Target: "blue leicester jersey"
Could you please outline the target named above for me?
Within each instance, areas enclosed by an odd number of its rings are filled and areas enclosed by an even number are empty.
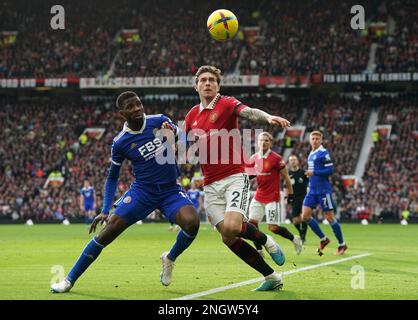
[[[83,187],[80,192],[81,196],[83,197],[84,203],[94,203],[94,188],[91,186],[87,188],[85,187]]]
[[[317,195],[321,194],[328,194],[332,193],[332,187],[329,181],[329,177],[333,172],[333,164],[330,156],[328,151],[321,145],[319,148],[314,151],[310,152],[308,159],[308,170],[313,172],[313,176],[310,177],[309,182],[309,193]]]
[[[156,132],[160,129],[163,123],[167,121],[173,126],[177,135],[178,129],[171,121],[168,117],[160,114],[146,116],[144,113],[144,122],[142,128],[138,131],[134,131],[127,127],[127,123],[124,124],[124,129],[113,139],[111,160],[114,165],[121,166],[122,162],[126,159],[130,160],[135,178],[131,188],[148,186],[152,184],[160,184],[175,183],[179,175],[179,170],[174,158],[174,153],[170,151],[172,161],[162,164],[161,160],[168,151],[164,144],[166,138],[156,136]]]
[[[201,191],[197,189],[191,190],[193,189],[191,189],[187,191],[187,195],[192,202],[195,208],[199,208],[199,198],[201,195]]]

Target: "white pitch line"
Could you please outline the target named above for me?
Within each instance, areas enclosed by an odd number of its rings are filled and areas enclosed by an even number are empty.
[[[257,278],[237,283],[222,287],[220,287],[201,292],[196,293],[172,299],[173,300],[188,300],[208,295],[219,292],[224,291],[235,288],[263,281],[265,277]],[[347,261],[361,258],[372,255],[372,253],[365,253],[360,255],[354,256],[332,261],[325,262],[320,264],[307,266],[292,270],[286,271],[280,274],[284,275],[289,275],[295,273],[318,268],[325,266],[331,265]]]

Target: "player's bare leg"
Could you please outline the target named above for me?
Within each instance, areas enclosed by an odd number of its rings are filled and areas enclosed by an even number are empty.
[[[107,219],[107,223],[105,226],[100,232],[98,236],[94,237],[87,245],[71,270],[65,279],[59,283],[52,284],[51,291],[55,293],[62,293],[70,291],[77,280],[87,269],[99,255],[103,249],[120,235],[129,225],[120,217],[116,215],[110,215],[108,219],[106,214],[100,214],[94,220],[90,228],[90,233],[95,232],[98,223],[103,224]]]
[[[320,244],[318,250],[317,248],[317,252],[321,257],[323,254],[323,250],[330,242],[330,240],[325,236],[320,227],[317,221],[312,216],[312,208],[305,206],[303,206],[302,211],[302,220],[308,223],[308,224],[312,230],[320,239]]]
[[[338,248],[336,252],[336,255],[342,255],[348,248],[344,241],[340,225],[339,224],[335,217],[334,212],[335,211],[328,211],[324,213],[326,218],[330,225],[334,233],[334,234],[338,240],[339,244]]]
[[[160,281],[163,285],[167,286],[171,284],[172,279],[172,275],[174,266],[174,262],[179,255],[185,250],[189,247],[195,238],[199,230],[200,222],[198,215],[194,207],[190,205],[182,206],[179,211],[176,215],[176,224],[180,226],[182,230],[178,234],[175,243],[169,252],[164,252],[160,257],[162,264],[162,271],[160,274]]]

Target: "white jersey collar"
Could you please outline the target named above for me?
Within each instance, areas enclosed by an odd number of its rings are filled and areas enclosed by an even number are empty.
[[[206,108],[203,106],[202,102],[200,103],[199,108],[200,112],[205,109],[213,109],[217,101],[220,96],[219,92],[209,104]]]
[[[133,134],[140,134],[144,131],[146,124],[146,115],[144,112],[143,119],[144,119],[143,124],[140,130],[139,131],[135,131],[131,129],[127,126],[127,122],[124,123],[123,131]]]
[[[258,153],[260,157],[261,158],[265,159],[270,155],[271,151],[271,149],[270,149],[263,155],[262,150],[261,149]]]
[[[326,149],[322,146],[324,145],[320,145],[315,151],[311,151],[311,154],[314,154],[320,151],[324,151]]]

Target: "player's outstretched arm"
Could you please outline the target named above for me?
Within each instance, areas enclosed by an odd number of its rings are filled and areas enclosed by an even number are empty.
[[[103,224],[107,219],[113,200],[117,188],[117,184],[119,177],[120,170],[121,166],[111,163],[105,185],[103,205],[102,211],[93,221],[90,228],[89,233],[95,232],[98,223]]]
[[[271,115],[259,109],[247,107],[246,107],[240,111],[239,116],[246,119],[250,120],[252,122],[275,125],[279,126],[283,128],[287,128],[290,126],[290,122],[286,119],[281,117]]]

